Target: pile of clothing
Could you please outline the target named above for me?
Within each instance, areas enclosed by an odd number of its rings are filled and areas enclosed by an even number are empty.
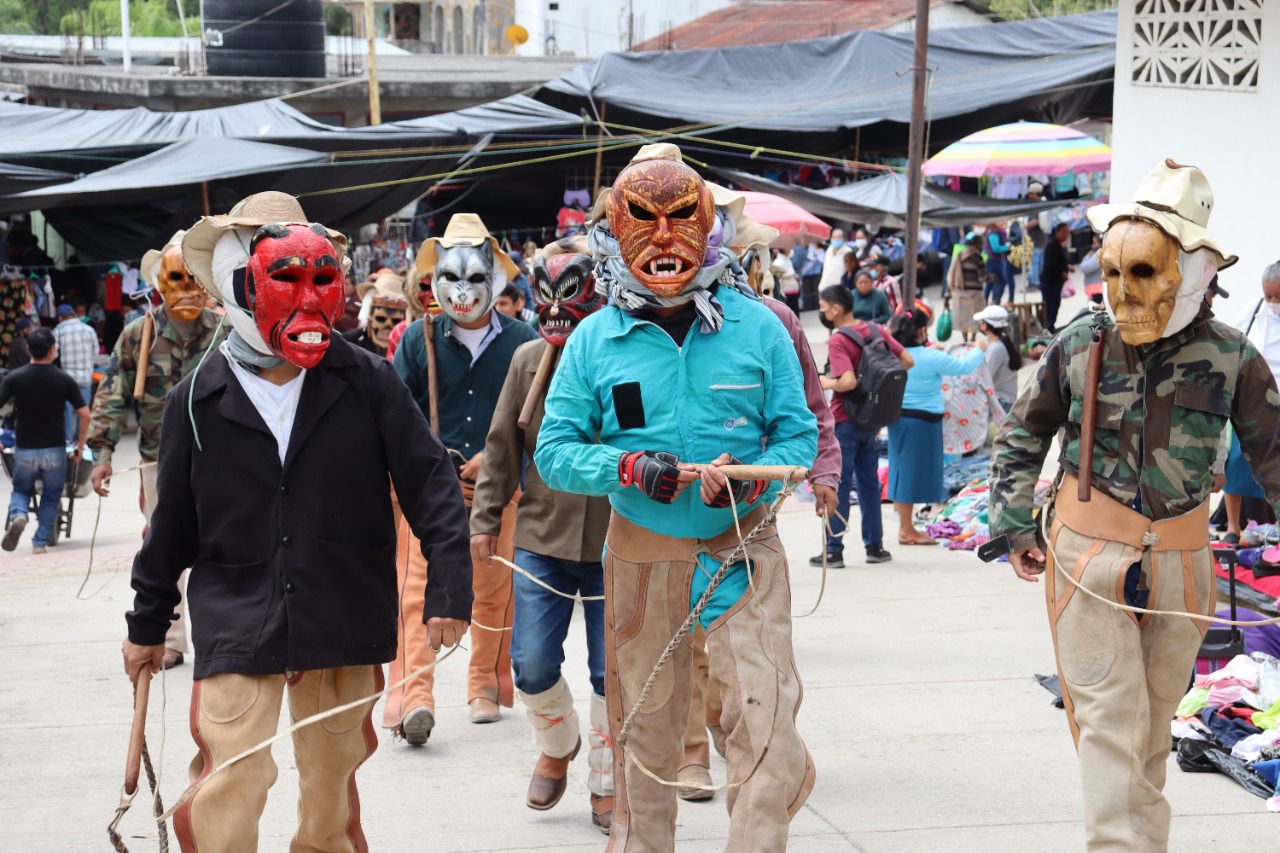
[[[1280,812],[1280,660],[1264,652],[1256,651],[1248,655],[1238,655],[1219,670],[1197,676],[1192,688],[1181,701],[1171,725],[1179,765],[1185,772],[1218,772],[1229,776],[1250,792],[1265,799],[1269,811]]]
[[[942,507],[932,522],[926,525],[925,532],[942,546],[950,550],[973,551],[991,539],[988,518],[989,486],[984,472],[983,476],[972,481]],[[1042,506],[1052,484],[1050,480],[1042,480],[1037,483],[1034,501],[1036,507]]]

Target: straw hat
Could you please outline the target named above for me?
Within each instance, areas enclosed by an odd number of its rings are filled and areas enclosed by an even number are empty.
[[[1130,218],[1149,222],[1177,241],[1185,252],[1207,249],[1218,257],[1217,269],[1222,270],[1239,260],[1236,255],[1228,255],[1208,233],[1207,226],[1213,205],[1213,194],[1206,177],[1197,167],[1181,165],[1167,158],[1163,163],[1146,176],[1135,193],[1135,202],[1097,205],[1087,211],[1088,221],[1097,232],[1105,232],[1116,220]]]
[[[704,182],[711,191],[714,203],[718,207],[727,208],[730,215],[735,221],[740,218],[745,207],[745,196],[704,178]],[[652,143],[641,147],[633,157],[628,165],[653,160],[671,160],[684,164],[683,156],[679,147],[672,143]],[[602,196],[597,201],[598,212],[593,208],[592,219],[598,218],[603,215]]]
[[[356,285],[357,297],[363,301],[367,295],[371,295],[373,299],[380,299],[385,301],[408,302],[405,290],[405,282],[402,277],[389,271],[383,271],[375,277],[373,281],[362,282]]]
[[[219,301],[226,302],[214,279],[212,268],[213,251],[220,237],[231,229],[239,227],[258,228],[270,224],[310,224],[296,198],[285,193],[268,191],[251,195],[237,203],[227,215],[203,217],[186,233],[181,242],[184,259],[190,272],[204,288]],[[338,250],[344,270],[346,266],[347,237],[342,233],[326,228],[327,235]]]
[[[184,228],[174,233],[162,248],[149,250],[143,255],[140,266],[140,274],[143,282],[154,289],[158,284],[158,275],[160,263],[164,254],[171,248],[175,246],[181,246],[182,241],[187,232]]]
[[[514,280],[520,273],[519,268],[502,249],[497,239],[491,235],[477,214],[469,213],[457,213],[452,216],[442,237],[429,239],[424,242],[417,255],[415,265],[421,274],[434,273],[437,261],[437,255],[440,248],[453,248],[461,246],[477,247],[488,241],[496,263],[501,264],[506,273],[506,281]]]

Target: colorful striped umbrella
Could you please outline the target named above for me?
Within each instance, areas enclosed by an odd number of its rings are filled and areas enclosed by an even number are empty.
[[[1044,123],[1019,122],[990,128],[974,133],[946,147],[923,165],[924,175],[951,175],[976,177],[1002,175],[1062,175],[1072,171],[1091,172],[1110,170],[1111,149],[1096,139],[1072,128]]]

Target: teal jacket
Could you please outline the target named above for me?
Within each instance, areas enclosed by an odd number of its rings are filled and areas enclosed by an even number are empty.
[[[706,507],[695,487],[686,488],[672,505],[659,504],[634,487],[622,487],[618,480],[618,463],[625,451],[671,451],[683,461],[707,463],[726,451],[746,463],[810,467],[817,453],[817,424],[805,401],[801,371],[792,341],[780,321],[763,304],[724,286],[716,293],[724,309],[724,324],[718,332],[703,334],[696,321],[681,349],[658,325],[627,315],[611,304],[585,319],[568,340],[550,387],[534,459],[545,481],[553,489],[591,495],[609,495],[613,509],[632,522],[667,536],[710,538],[732,526],[731,510]],[[773,488],[759,499],[769,500]]]

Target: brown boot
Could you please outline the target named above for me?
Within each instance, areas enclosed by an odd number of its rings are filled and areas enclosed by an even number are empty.
[[[592,813],[592,824],[608,836],[611,830],[614,802],[614,796],[600,796],[592,794],[590,798]]]
[[[535,766],[527,794],[527,805],[534,810],[547,810],[556,805],[562,797],[567,787],[567,772],[569,764],[577,755],[581,745],[580,738],[570,754],[561,758],[553,758],[545,754],[540,754]]]
[[[678,796],[685,801],[704,801],[714,798],[714,792],[697,786],[712,786],[712,779],[709,772],[709,745],[705,742],[699,745],[685,748],[682,763],[678,771],[677,780],[681,785],[677,790]]]

